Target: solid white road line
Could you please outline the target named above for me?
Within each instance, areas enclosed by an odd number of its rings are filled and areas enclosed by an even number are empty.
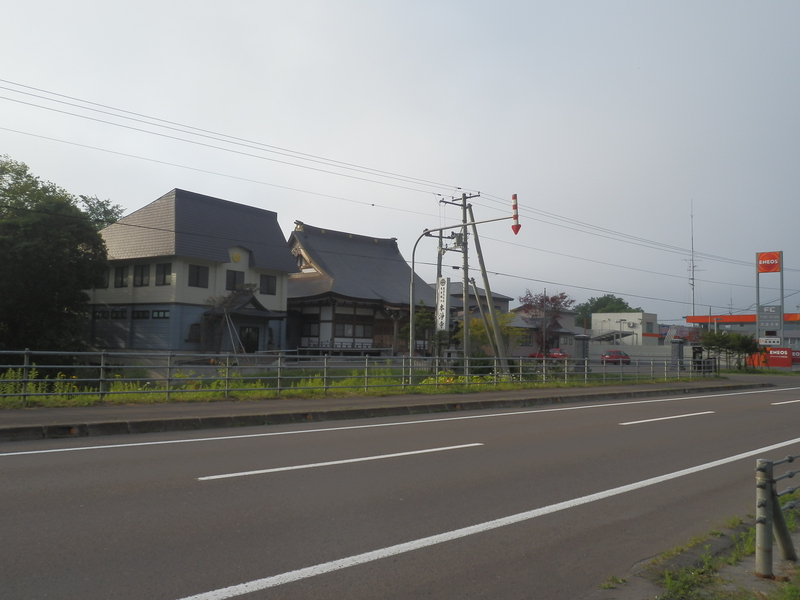
[[[186,597],[179,600],[223,600],[358,565],[484,532],[618,495],[668,481],[747,458],[763,454],[784,447],[800,443],[800,437],[790,440],[674,472],[544,507],[440,534],[419,539],[285,573]]]
[[[732,396],[771,393],[796,389],[800,388],[772,388],[695,396],[672,397],[634,401],[594,404],[544,409],[533,409],[520,411],[428,419],[387,423],[286,431],[213,437],[126,443],[79,447],[0,453],[0,457],[92,450],[110,449],[175,444],[220,441],[288,435],[293,435],[375,428],[425,424],[474,419],[506,417],[529,414],[581,410],[654,403],[659,403]]]
[[[703,415],[710,414],[714,414],[715,410],[695,413],[670,416],[643,420],[618,423],[621,425],[629,425],[647,423],[667,420]]]
[[[389,454],[326,462],[283,467],[234,473],[209,476],[198,477],[198,481],[204,481],[279,472],[313,468],[331,466],[392,458],[437,452],[481,446],[485,445],[482,443],[473,443],[460,445]]]
[[[774,406],[786,404],[796,403],[800,402],[800,399],[796,399],[796,400],[785,401],[781,402],[776,402],[770,404]]]

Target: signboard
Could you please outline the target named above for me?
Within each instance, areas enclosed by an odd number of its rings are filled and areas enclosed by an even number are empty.
[[[761,337],[757,339],[760,346],[779,346],[781,343],[781,337]]]
[[[766,349],[765,353],[759,353],[750,356],[747,361],[749,365],[756,367],[785,368],[791,368],[792,364],[792,350],[789,348],[775,348],[771,347]]]
[[[766,330],[774,330],[776,331],[780,329],[783,316],[780,305],[767,305],[758,307],[758,320],[760,328]]]
[[[787,348],[769,348],[768,351],[767,362],[767,366],[772,367],[781,367],[790,368],[792,364],[791,349]]]
[[[781,272],[781,252],[761,252],[756,255],[757,261],[757,273],[776,273]]]
[[[442,277],[438,279],[436,290],[436,331],[449,331],[449,326],[450,300],[450,296],[449,292],[450,282],[449,278]]]

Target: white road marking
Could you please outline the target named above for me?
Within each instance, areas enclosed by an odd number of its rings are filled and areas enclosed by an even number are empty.
[[[786,401],[782,402],[776,402],[770,404],[774,406],[786,404],[796,403],[800,402],[800,398],[795,400]]]
[[[443,533],[332,561],[203,593],[186,597],[179,600],[223,600],[358,565],[409,552],[434,545],[477,534],[611,497],[675,479],[747,458],[763,454],[784,447],[800,443],[800,437],[791,440],[775,444],[667,474],[532,510]]]
[[[585,405],[543,409],[533,409],[520,411],[428,419],[390,423],[378,423],[374,424],[274,432],[213,437],[127,443],[27,451],[0,453],[0,457],[39,454],[148,446],[233,440],[288,435],[293,435],[375,428],[425,424],[474,419],[505,417],[530,414],[590,409],[687,400],[778,392],[799,389],[799,388],[776,388],[682,397],[673,397],[654,399]]]
[[[643,420],[618,423],[621,425],[629,425],[647,423],[667,420],[703,415],[710,414],[714,414],[715,411],[707,411],[703,412],[669,416],[656,418]]]
[[[385,459],[429,453],[474,447],[483,446],[483,442],[428,449],[388,454],[326,462],[283,467],[235,473],[198,477],[198,481],[204,481],[237,477],[304,469],[339,465],[353,463]]]

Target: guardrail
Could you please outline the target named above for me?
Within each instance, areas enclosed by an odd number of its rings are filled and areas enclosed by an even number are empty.
[[[290,395],[299,391],[327,394],[343,390],[388,391],[406,392],[413,386],[419,391],[456,386],[555,383],[607,383],[715,376],[717,372],[716,363],[681,360],[632,360],[630,364],[603,364],[599,361],[566,359],[510,358],[503,362],[494,358],[453,359],[420,357],[360,357],[304,356],[293,354],[192,354],[124,352],[91,352],[64,354],[28,350],[19,352],[0,351],[0,407],[28,406],[42,403],[45,397],[56,397],[78,404],[112,401],[129,402],[141,396],[148,401],[241,397],[274,397]]]
[[[783,558],[787,560],[797,561],[798,557],[784,517],[784,511],[795,507],[799,501],[789,502],[781,506],[779,497],[793,493],[800,488],[799,486],[778,492],[776,488],[777,482],[794,476],[797,472],[789,471],[779,476],[774,476],[774,466],[789,463],[800,457],[800,454],[775,461],[764,459],[757,459],[756,476],[756,576],[763,578],[774,578],[772,557],[773,535]]]

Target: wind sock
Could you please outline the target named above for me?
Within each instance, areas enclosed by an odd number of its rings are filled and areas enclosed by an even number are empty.
[[[518,209],[517,200],[517,195],[513,193],[512,198],[512,203],[513,223],[511,227],[514,234],[517,235],[521,227],[519,223]]]

